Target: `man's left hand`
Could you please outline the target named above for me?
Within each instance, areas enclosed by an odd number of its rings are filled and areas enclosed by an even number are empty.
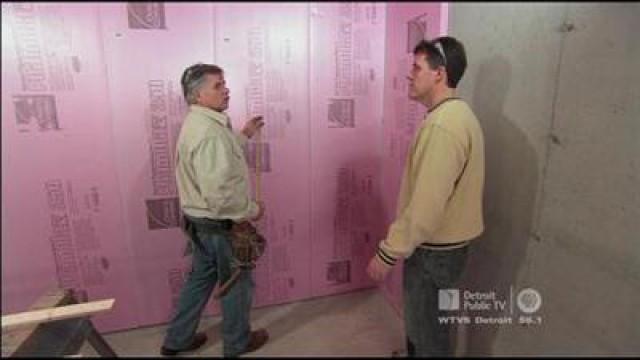
[[[258,130],[264,126],[263,116],[259,115],[255,116],[245,123],[243,130],[242,128],[242,133],[248,138],[252,138]]]
[[[367,268],[367,272],[370,277],[375,281],[382,282],[386,277],[388,273],[392,267],[385,264],[375,254],[371,259]]]

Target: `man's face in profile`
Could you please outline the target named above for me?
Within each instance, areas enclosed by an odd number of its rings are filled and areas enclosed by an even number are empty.
[[[226,83],[223,74],[206,74],[204,83],[199,90],[196,100],[197,104],[220,112],[224,111],[228,108],[230,96],[229,95],[229,90],[226,86]]]
[[[423,53],[414,55],[414,62],[408,78],[409,82],[409,97],[414,100],[424,103],[432,96],[433,89],[437,82],[438,81],[442,81],[441,67],[435,70],[430,67],[427,61],[427,55]]]

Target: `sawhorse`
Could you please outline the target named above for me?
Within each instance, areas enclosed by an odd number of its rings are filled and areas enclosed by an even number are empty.
[[[114,351],[95,328],[90,319],[90,314],[88,314],[57,320],[40,322],[33,325],[28,325],[18,328],[5,330],[3,324],[2,339],[2,357],[62,357],[77,354],[87,340],[100,356],[107,357],[117,357]],[[72,291],[56,289],[46,294],[35,302],[29,310],[36,311],[76,304],[79,304]]]

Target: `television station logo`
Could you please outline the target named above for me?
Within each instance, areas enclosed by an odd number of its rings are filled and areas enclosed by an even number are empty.
[[[439,323],[484,324],[496,324],[500,325],[517,323],[524,325],[542,324],[542,317],[536,314],[542,307],[542,296],[535,288],[526,288],[519,290],[514,299],[513,287],[509,288],[509,294],[502,296],[496,291],[485,292],[456,289],[440,289],[438,295],[438,309],[442,311],[439,319]],[[461,316],[446,316],[456,311],[462,312]],[[519,315],[514,318],[516,314],[514,306],[520,311]],[[476,316],[469,316],[472,312]]]

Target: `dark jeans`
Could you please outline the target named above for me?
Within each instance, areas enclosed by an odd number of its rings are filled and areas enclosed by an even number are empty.
[[[230,277],[232,271],[230,266],[232,255],[228,230],[208,226],[200,226],[196,223],[192,247],[192,269],[181,291],[176,311],[169,325],[164,342],[165,347],[178,350],[188,347],[193,339],[203,311],[218,280],[225,281]],[[249,317],[255,285],[251,271],[243,271],[238,280],[228,293],[221,299],[223,324],[222,329],[224,356],[236,356],[246,348],[249,340],[250,326],[250,321]]]
[[[407,353],[409,357],[420,356],[453,356],[450,341],[450,331],[451,325],[438,323],[438,290],[452,288],[461,276],[467,258],[468,246],[450,250],[434,250],[418,248],[409,258],[404,261],[403,288],[405,328],[407,337]]]

